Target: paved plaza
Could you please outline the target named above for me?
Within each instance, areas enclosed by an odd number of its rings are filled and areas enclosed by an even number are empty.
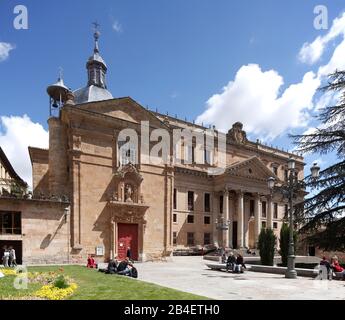
[[[243,274],[235,274],[211,270],[206,267],[205,262],[201,257],[173,257],[169,262],[150,262],[137,264],[140,280],[146,281],[187,292],[204,296],[215,299],[236,300],[296,300],[304,300],[308,299],[317,300],[345,300],[345,282],[337,280],[315,280],[311,278],[285,279],[284,276],[264,273],[260,273],[247,271]]]

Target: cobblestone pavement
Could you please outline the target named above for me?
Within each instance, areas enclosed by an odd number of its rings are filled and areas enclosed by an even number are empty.
[[[300,277],[297,279],[287,279],[280,275],[253,272],[247,271],[243,274],[235,274],[211,270],[206,267],[205,262],[201,257],[173,257],[169,262],[154,262],[138,263],[136,266],[139,272],[139,279],[145,281],[215,299],[238,300],[304,300],[308,299],[315,300],[345,300],[345,282],[337,280],[315,280],[311,278]]]

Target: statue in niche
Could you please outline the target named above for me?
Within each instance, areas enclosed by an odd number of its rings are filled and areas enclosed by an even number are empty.
[[[125,189],[125,202],[133,202],[133,198],[132,200],[133,194],[133,189],[131,185],[130,184],[126,184]]]

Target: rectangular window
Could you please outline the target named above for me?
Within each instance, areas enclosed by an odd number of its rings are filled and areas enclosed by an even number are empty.
[[[273,229],[278,229],[278,223],[277,222],[273,222]]]
[[[173,222],[176,223],[177,223],[177,215],[175,212],[173,215]]]
[[[265,201],[263,201],[262,204],[262,217],[265,218],[266,218],[267,214],[267,205]]]
[[[205,225],[209,225],[211,220],[210,216],[204,216],[204,223]]]
[[[273,217],[274,219],[278,219],[278,203],[274,203],[274,208]]]
[[[194,223],[194,215],[188,215],[187,218],[187,223],[192,223],[190,224]]]
[[[188,191],[188,209],[189,211],[193,211],[194,209],[194,192],[192,191]]]
[[[187,245],[194,245],[194,233],[188,232],[187,235]]]
[[[185,159],[186,159],[185,163],[188,164],[193,164],[195,161],[195,147],[193,146],[188,145],[186,150],[185,157],[186,155]]]
[[[219,209],[220,213],[223,213],[223,198],[222,194],[219,198]]]
[[[176,245],[177,243],[177,232],[173,232],[173,245]]]
[[[118,145],[119,165],[122,166],[130,163],[135,164],[137,164],[137,155],[136,148],[135,144],[127,142],[128,141],[118,141]]]
[[[21,213],[19,212],[14,212],[0,211],[0,234],[5,234],[20,235],[22,231],[21,230]]]
[[[289,212],[288,207],[287,203],[286,205],[285,203],[284,210],[285,208],[284,213],[284,218],[286,219],[288,216],[288,210]]]
[[[211,151],[206,149],[205,147],[204,154],[204,160],[205,164],[212,165]]]
[[[250,216],[253,217],[255,213],[255,204],[254,200],[250,200]]]
[[[266,222],[264,221],[262,221],[262,228],[266,228]]]
[[[210,195],[209,193],[205,193],[204,196],[204,211],[206,212],[210,212]]]
[[[174,188],[173,199],[173,209],[177,209],[177,190],[178,189]]]
[[[209,245],[211,242],[211,234],[209,233],[204,233],[204,245]]]

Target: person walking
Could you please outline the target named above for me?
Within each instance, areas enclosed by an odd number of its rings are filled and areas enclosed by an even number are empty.
[[[12,247],[10,247],[9,252],[9,266],[11,267],[15,267],[17,266],[16,259],[16,253],[14,248]]]
[[[129,246],[127,249],[126,257],[130,260],[132,260],[132,256],[131,249]]]
[[[5,249],[3,259],[3,264],[5,268],[8,268],[9,266],[8,261],[9,263],[9,251],[6,247]]]

